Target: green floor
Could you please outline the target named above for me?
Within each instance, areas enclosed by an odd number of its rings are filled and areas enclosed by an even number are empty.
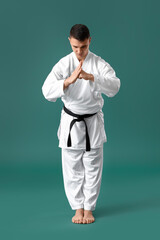
[[[143,239],[148,240],[152,239],[156,240],[160,239],[160,166],[126,165],[127,164],[120,165],[114,164],[110,165],[106,163],[104,165],[101,189],[94,214],[96,221],[91,224],[73,224],[71,221],[74,212],[70,207],[64,191],[61,167],[61,162],[50,162],[39,163],[37,160],[37,163],[11,163],[1,164],[0,173],[0,234],[2,240],[10,240],[55,239],[56,236],[60,239],[81,239],[88,237],[92,239],[102,238],[110,240],[114,239],[131,240]]]

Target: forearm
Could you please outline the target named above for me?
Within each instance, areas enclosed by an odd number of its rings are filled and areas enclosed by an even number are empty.
[[[117,94],[120,88],[121,82],[120,84],[120,79],[114,74],[111,76],[104,76],[97,74],[93,74],[94,76],[94,81],[91,81],[90,86],[91,84],[91,89],[98,92],[102,93],[109,97],[112,97]]]
[[[71,84],[70,79],[70,77],[66,78],[68,79],[65,79],[63,86],[63,90],[64,90]]]
[[[57,99],[58,98],[59,98],[65,95],[63,88],[64,83],[65,79],[61,78],[60,77],[54,70],[54,68],[49,74],[46,79],[44,83],[43,84],[42,88],[42,92],[45,98],[49,101],[55,102]]]
[[[63,90],[67,88],[70,84],[72,84],[71,78],[69,77],[64,81]],[[92,74],[88,74],[87,79],[88,80],[94,81],[94,75]]]
[[[95,82],[94,81],[94,75],[92,74],[88,74],[88,80]]]

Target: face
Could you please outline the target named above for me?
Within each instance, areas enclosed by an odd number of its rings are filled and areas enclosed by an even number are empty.
[[[91,37],[87,39],[86,39],[83,41],[82,42],[72,37],[71,38],[69,37],[67,38],[69,39],[72,49],[76,55],[79,61],[82,60],[84,60],[86,56],[88,53],[89,46],[91,41]]]

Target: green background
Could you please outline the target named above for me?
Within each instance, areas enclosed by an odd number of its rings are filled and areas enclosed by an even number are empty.
[[[160,35],[159,2],[154,0],[120,1],[116,0],[108,1],[56,1],[46,0],[28,1],[20,0],[8,1],[0,0],[0,23],[1,27],[0,48],[1,81],[0,94],[1,117],[0,134],[0,229],[1,239],[28,239],[52,239],[56,237],[60,238],[81,239],[85,237],[115,239],[160,239],[160,234],[158,229],[160,218],[160,116],[159,91],[160,87],[159,72],[159,49]],[[104,105],[103,109],[108,142],[104,144],[104,165],[101,189],[94,215],[97,221],[92,224],[74,224],[70,221],[74,213],[70,207],[64,192],[61,163],[61,150],[58,146],[57,131],[59,124],[62,102],[59,98],[55,103],[47,101],[42,94],[41,88],[47,76],[57,61],[72,51],[68,38],[70,29],[76,23],[86,24],[90,30],[91,38],[90,50],[104,59],[113,67],[121,82],[120,92],[113,99],[103,95]]]

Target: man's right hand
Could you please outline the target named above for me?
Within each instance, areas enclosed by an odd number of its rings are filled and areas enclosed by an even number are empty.
[[[70,77],[67,78],[64,83],[64,89],[68,87],[69,85],[74,83],[76,81],[80,74],[82,69],[82,61],[80,61],[80,63],[77,67],[73,72]]]
[[[75,69],[70,77],[70,84],[74,83],[77,79],[78,78],[80,73],[82,69],[82,61],[80,61],[80,63],[76,69]]]

